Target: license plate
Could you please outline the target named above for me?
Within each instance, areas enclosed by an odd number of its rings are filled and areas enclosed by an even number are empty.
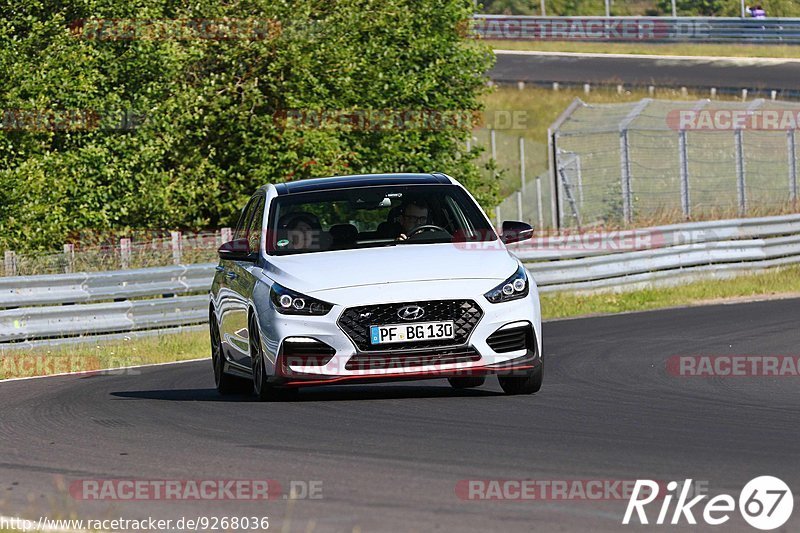
[[[395,324],[378,326],[376,325],[370,327],[371,344],[383,344],[403,342],[410,342],[430,340],[449,339],[454,339],[454,330],[453,321],[443,321],[439,322],[426,322],[410,324]]]

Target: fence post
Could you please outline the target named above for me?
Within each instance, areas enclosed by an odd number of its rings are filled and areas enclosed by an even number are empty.
[[[63,251],[65,258],[65,273],[74,273],[74,244],[63,244]]]
[[[120,256],[121,268],[124,270],[130,268],[131,248],[131,238],[120,238]]]
[[[525,166],[525,146],[524,137],[520,135],[519,140],[519,150],[520,170],[521,190],[524,195],[526,187]]]
[[[620,159],[621,181],[623,206],[623,217],[626,224],[632,221],[631,181],[631,172],[629,154],[628,132],[627,128],[620,131]]]
[[[523,220],[522,197],[522,193],[521,191],[517,191],[516,196],[517,218],[518,222]]]
[[[650,98],[644,98],[636,104],[619,124],[620,140],[620,154],[621,176],[623,200],[623,216],[626,224],[632,222],[633,214],[633,198],[631,180],[630,145],[629,147],[628,131],[629,127],[653,100]]]
[[[495,224],[498,229],[499,230],[502,226],[501,214],[499,205],[498,204],[495,208]]]
[[[579,203],[581,210],[584,206],[584,198],[582,178],[582,173],[581,160],[580,156],[576,153],[574,157],[575,164],[576,168],[576,174],[578,190],[579,199]]]
[[[17,276],[17,264],[16,255],[14,251],[5,251],[4,258],[5,276]]]
[[[690,206],[690,193],[689,184],[688,163],[687,134],[686,130],[681,129],[679,132],[679,160],[680,184],[681,204],[684,218],[689,219],[691,215]]]
[[[579,98],[575,98],[567,108],[551,125],[547,130],[548,148],[548,165],[551,187],[550,195],[552,226],[555,231],[559,230],[561,226],[561,220],[559,210],[559,185],[560,181],[558,167],[558,139],[559,131],[564,122],[569,119],[576,109],[585,105]]]
[[[790,196],[793,204],[796,204],[798,195],[797,178],[797,158],[796,153],[795,130],[790,128],[787,132],[788,166],[789,172],[789,180]]]
[[[232,232],[232,228],[226,227],[220,229],[220,232],[222,241],[221,245],[232,240],[233,238]]]
[[[746,199],[745,176],[743,145],[743,133],[742,129],[736,129],[734,133],[735,147],[735,157],[737,180],[737,191],[740,216],[745,216],[747,208]]]
[[[553,129],[548,129],[547,135],[548,139],[548,164],[550,177],[551,191],[550,197],[551,211],[551,221],[553,230],[558,230],[560,226],[560,221],[557,210],[558,200],[557,198],[558,194],[558,169],[557,171],[558,160],[556,152],[557,148],[556,141],[557,143],[556,134]],[[541,200],[541,193],[539,197]]]
[[[182,247],[182,243],[181,232],[177,231],[171,231],[171,242],[173,261],[174,264],[177,265],[181,264]]]
[[[490,151],[492,160],[494,161],[496,166],[497,153],[496,152],[496,133],[495,129],[490,129]],[[496,171],[493,171],[493,177],[497,176],[496,175]]]
[[[541,179],[538,175],[536,178],[537,208],[539,226],[539,230],[544,229],[543,203],[542,198],[542,192]]]

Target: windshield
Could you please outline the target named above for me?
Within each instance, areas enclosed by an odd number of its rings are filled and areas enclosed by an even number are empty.
[[[495,240],[497,236],[480,209],[461,188],[453,185],[414,185],[410,186],[388,186],[355,188],[287,195],[276,198],[271,209],[267,245],[268,254],[278,255],[385,246]]]

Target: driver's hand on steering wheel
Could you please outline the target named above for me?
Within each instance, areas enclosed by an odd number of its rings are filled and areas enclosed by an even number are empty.
[[[408,236],[406,234],[402,233],[396,238],[396,241],[403,241],[408,240]]]

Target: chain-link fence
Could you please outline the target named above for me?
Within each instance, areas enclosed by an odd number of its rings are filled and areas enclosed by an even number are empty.
[[[542,153],[546,152],[546,146],[525,135],[521,135],[513,130],[498,130],[481,128],[474,131],[468,143],[468,148],[475,146],[484,148],[478,163],[483,164],[493,159],[495,163],[495,172],[500,178],[500,194],[504,198],[491,215],[497,223],[507,220],[521,220],[540,228],[551,226],[552,216],[551,189],[552,185],[547,172],[546,157],[542,158]]]
[[[551,145],[553,155],[549,181],[557,184],[555,225],[565,227],[604,224],[647,224],[696,219],[777,214],[795,211],[797,204],[797,128],[800,121],[800,104],[759,99],[748,102],[725,102],[713,101],[679,102],[644,99],[636,103],[591,105],[577,99],[551,128]]]

